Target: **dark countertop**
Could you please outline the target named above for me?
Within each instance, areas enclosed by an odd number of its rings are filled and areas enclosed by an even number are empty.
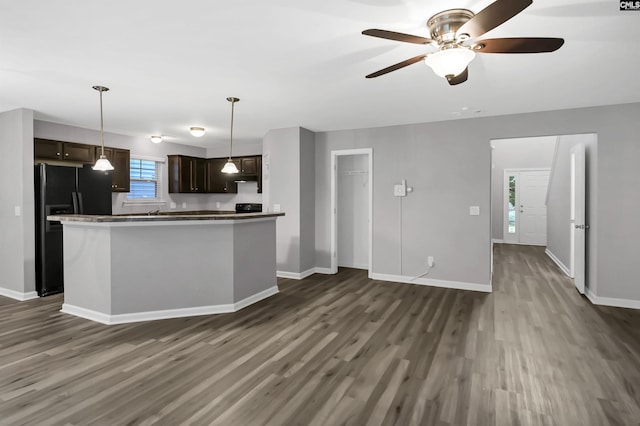
[[[159,222],[182,221],[205,220],[239,220],[274,217],[284,216],[285,212],[238,213],[227,211],[188,211],[186,212],[164,212],[152,215],[146,214],[116,215],[54,215],[46,217],[50,221],[63,221],[82,222],[105,223],[130,222]]]

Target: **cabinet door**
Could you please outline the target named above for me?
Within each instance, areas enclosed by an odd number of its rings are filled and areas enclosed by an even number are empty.
[[[110,159],[114,168],[112,175],[112,192],[130,192],[130,151],[123,149],[113,149],[113,153]]]
[[[242,157],[241,160],[240,172],[244,175],[256,175],[257,173],[257,158],[255,157]]]
[[[193,165],[191,159],[192,158],[179,156],[178,158],[179,170],[179,192],[184,193],[188,193],[193,192],[194,188],[192,177],[193,176],[192,171]]]
[[[192,192],[197,192],[204,193],[206,188],[205,187],[205,169],[206,165],[205,163],[205,159],[201,158],[191,158],[192,166],[191,165],[192,176],[193,188]]]
[[[43,139],[34,139],[34,159],[50,159],[61,160],[63,151],[62,150],[62,142],[58,141]]]
[[[256,157],[257,169],[257,193],[262,193],[262,156],[258,156]]]
[[[227,160],[226,158],[213,158],[206,160],[207,171],[206,176],[207,183],[206,188],[206,192],[213,193],[237,193],[237,183],[228,180],[228,175],[221,172]]]
[[[81,162],[84,163],[93,163],[95,159],[94,158],[94,145],[89,145],[65,142],[63,145],[63,156],[64,160]]]

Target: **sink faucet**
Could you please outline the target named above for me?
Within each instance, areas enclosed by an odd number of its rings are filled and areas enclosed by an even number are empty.
[[[159,215],[160,213],[160,209],[157,209],[155,210],[150,211],[146,214],[151,215]]]

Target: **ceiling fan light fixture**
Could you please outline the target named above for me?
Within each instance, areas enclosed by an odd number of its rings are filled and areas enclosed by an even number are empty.
[[[196,137],[200,137],[204,135],[205,133],[205,129],[202,127],[190,127],[190,132],[192,136]]]
[[[470,62],[474,59],[476,54],[471,49],[459,48],[454,48],[444,49],[429,55],[425,59],[425,63],[439,76],[445,78],[448,76],[457,76],[465,70]]]

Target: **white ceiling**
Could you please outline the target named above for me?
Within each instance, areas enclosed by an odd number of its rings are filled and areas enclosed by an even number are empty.
[[[621,12],[617,1],[537,0],[523,12],[491,32],[486,37],[540,36],[565,38],[565,45],[555,53],[524,55],[479,54],[469,67],[469,81],[453,88],[421,62],[375,79],[365,79],[364,75],[425,52],[425,46],[390,41],[360,35],[365,28],[379,28],[429,37],[425,22],[434,13],[457,6],[478,12],[492,0],[427,1],[403,0],[135,0],[64,0],[0,0],[0,111],[23,107],[36,110],[36,118],[95,129],[99,127],[98,93],[90,88],[98,83],[112,88],[104,96],[105,131],[139,136],[164,135],[165,140],[199,146],[228,142],[230,106],[225,97],[237,95],[235,135],[239,141],[260,140],[268,129],[301,126],[317,131],[380,126],[640,101],[640,12]],[[189,136],[187,127],[196,125],[208,128],[205,137],[198,139]]]

